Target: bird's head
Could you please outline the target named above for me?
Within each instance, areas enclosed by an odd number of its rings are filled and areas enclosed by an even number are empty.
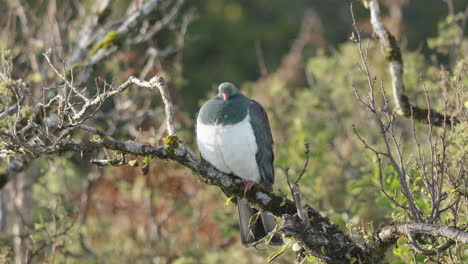
[[[224,101],[228,100],[239,93],[239,91],[233,84],[228,82],[223,82],[225,83],[220,84],[218,88],[219,93],[218,96],[220,96]]]

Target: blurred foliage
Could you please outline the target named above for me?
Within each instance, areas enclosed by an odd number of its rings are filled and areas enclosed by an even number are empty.
[[[350,234],[371,232],[386,223],[409,220],[407,212],[395,206],[380,191],[379,168],[373,155],[367,151],[353,133],[351,125],[355,124],[360,135],[377,148],[382,148],[384,143],[371,116],[357,101],[350,84],[355,82],[362,97],[367,96],[366,80],[356,65],[361,60],[355,44],[347,40],[351,29],[348,1],[299,1],[287,5],[282,0],[232,1],[207,0],[203,1],[188,1],[187,8],[196,6],[198,19],[189,26],[185,47],[175,55],[161,60],[152,72],[169,77],[178,115],[177,123],[180,139],[193,144],[195,114],[202,101],[213,96],[215,87],[222,81],[230,81],[242,88],[243,92],[261,102],[268,112],[275,141],[276,188],[290,197],[283,168],[290,168],[290,175],[298,175],[305,161],[304,142],[311,144],[310,165],[301,182],[303,196],[307,203],[325,214]],[[90,153],[81,158],[66,154],[60,157],[42,157],[40,168],[44,172],[33,188],[34,210],[34,224],[30,229],[29,244],[35,263],[169,263],[180,264],[203,263],[263,263],[277,248],[260,251],[242,248],[239,241],[236,207],[223,205],[227,198],[217,189],[198,182],[190,172],[171,162],[152,161],[149,175],[142,176],[139,168],[125,167],[96,168],[87,163],[96,153]],[[468,86],[466,52],[468,43],[453,22],[463,18],[459,13],[449,17],[442,1],[410,1],[402,7],[404,27],[402,36],[406,89],[412,103],[425,106],[424,86],[428,91],[433,109],[443,109],[442,87],[446,79],[449,87],[464,87]],[[161,143],[156,131],[164,121],[157,92],[132,90],[102,108],[104,113],[93,120],[119,139],[138,138],[151,143]],[[305,9],[315,9],[322,27],[323,45],[308,45],[301,54],[304,65],[302,69],[308,78],[293,84],[276,74],[280,67],[290,67],[281,60],[298,34]],[[133,50],[125,50],[96,68],[101,77],[119,83],[130,75],[138,74],[144,66],[147,46],[143,45]],[[1,58],[4,66],[13,60],[16,70],[12,73],[38,85],[52,79],[53,74],[32,72],[19,45],[8,46],[4,35],[0,35],[0,47],[7,46],[12,51],[8,58]],[[468,132],[466,121],[450,131],[447,142],[450,168],[456,168],[460,160],[467,160]],[[363,41],[367,45],[370,71],[391,97],[391,82],[386,63],[375,40],[368,38]],[[113,127],[107,122],[115,108],[125,101],[132,101],[129,112],[150,103],[156,113],[149,117],[131,117],[139,126],[129,127],[123,123]],[[415,163],[408,161],[411,172],[410,182],[418,206],[426,213],[430,208],[430,200],[425,192]],[[410,120],[398,120],[396,127],[407,160],[417,152]],[[405,202],[396,172],[389,163],[382,170],[385,188],[400,204]],[[411,263],[413,256],[406,239],[400,239],[388,259],[392,263]],[[7,262],[13,258],[11,236],[1,234],[0,262]],[[45,1],[25,1],[35,14],[31,22],[37,24],[47,13]],[[466,207],[460,209],[460,219],[454,219],[449,210],[443,214],[440,224],[451,225],[457,220],[459,226],[466,224]],[[467,193],[466,185],[453,188],[448,179],[445,188],[451,195],[444,206]],[[133,1],[114,2],[110,19],[117,19]],[[364,7],[355,6],[360,25],[369,33],[368,15]],[[260,77],[259,56],[255,45],[260,45],[269,74]],[[0,84],[1,108],[12,98],[3,80]],[[468,263],[467,247],[454,249],[454,258]],[[422,147],[427,149],[427,126],[416,124],[417,136],[425,139]],[[175,35],[170,30],[154,41],[159,44],[171,43]],[[275,263],[291,263],[294,254],[290,251],[276,259]],[[447,91],[450,102],[456,101],[457,89]],[[34,53],[44,52],[46,43],[35,44]],[[9,127],[13,119],[1,120],[0,127]],[[457,108],[468,106],[464,97],[465,106],[450,105],[450,109],[457,115]],[[456,10],[462,10],[464,1],[454,1]],[[23,45],[26,40],[17,32],[17,41]],[[430,259],[418,256],[418,263],[426,263]],[[61,8],[75,5],[60,2]],[[116,153],[105,153],[98,157],[111,156]],[[92,1],[85,1],[88,9]],[[72,28],[81,22],[75,20]],[[378,99],[382,103],[380,89]],[[141,164],[147,163],[136,159]]]
[[[352,28],[348,2],[340,0],[314,1],[304,0],[297,0],[292,4],[284,4],[284,0],[259,0],[255,1],[243,0],[208,0],[193,2],[198,9],[199,18],[190,27],[192,37],[188,39],[190,48],[184,51],[184,76],[188,83],[182,87],[183,98],[191,98],[186,102],[188,111],[196,111],[199,106],[199,98],[207,93],[212,94],[220,82],[227,81],[238,83],[257,80],[260,74],[258,64],[259,56],[256,51],[256,43],[260,44],[264,56],[267,69],[274,71],[280,65],[282,57],[289,49],[300,28],[302,18],[308,9],[312,9],[316,11],[323,29],[324,45],[332,49],[347,41]],[[447,6],[441,1],[433,1],[411,0],[406,5],[402,5],[403,25],[404,33],[401,37],[407,45],[408,49],[421,51],[426,56],[433,53],[433,47],[427,44],[426,38],[438,36],[438,24],[447,17]],[[368,12],[361,4],[354,4],[358,24],[370,34],[370,26],[368,20]],[[454,9],[463,12],[466,2],[462,0],[454,0]],[[312,54],[320,45],[316,44],[309,47],[306,53]],[[391,6],[393,1],[381,1]],[[402,1],[394,1],[397,4]]]

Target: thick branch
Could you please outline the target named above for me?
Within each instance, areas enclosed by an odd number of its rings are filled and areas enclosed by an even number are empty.
[[[390,225],[385,227],[380,230],[377,234],[380,240],[385,241],[391,241],[403,236],[408,237],[413,234],[424,234],[443,237],[453,240],[460,243],[468,244],[468,233],[453,227],[433,225],[434,224],[420,223],[399,223],[401,224]]]
[[[452,120],[456,123],[460,121],[455,117],[447,117],[440,113],[430,110],[411,105],[408,98],[405,94],[405,89],[403,79],[403,61],[401,51],[394,36],[390,33],[383,23],[381,18],[378,0],[367,0],[369,5],[372,27],[377,36],[384,51],[386,60],[389,62],[389,67],[392,78],[392,86],[394,101],[398,109],[397,113],[408,118],[412,117],[419,122],[429,122],[434,125],[441,126],[445,123],[450,124]]]
[[[326,218],[319,214],[315,209],[305,206],[306,212],[302,218],[297,215],[297,208],[294,202],[282,196],[277,195],[265,189],[260,185],[254,185],[250,192],[244,193],[245,185],[241,178],[223,173],[199,158],[175,136],[173,110],[168,89],[162,78],[157,76],[147,82],[132,77],[121,85],[103,92],[92,98],[86,98],[84,106],[75,115],[71,123],[67,123],[52,143],[46,144],[29,143],[25,142],[24,149],[10,144],[6,150],[15,152],[15,156],[10,155],[13,159],[6,171],[0,172],[0,180],[5,179],[0,185],[6,183],[13,172],[21,170],[26,159],[19,160],[24,156],[28,159],[34,159],[46,155],[56,155],[67,151],[76,153],[95,152],[107,149],[126,154],[155,157],[166,160],[173,160],[195,172],[200,180],[207,184],[218,186],[229,196],[244,197],[254,206],[263,211],[270,212],[281,219],[280,231],[287,236],[292,237],[300,244],[307,254],[316,256],[327,263],[349,263],[351,258],[356,258],[362,263],[381,263],[387,249],[394,244],[397,237],[421,233],[444,237],[462,243],[466,243],[467,234],[462,231],[447,227],[429,227],[424,224],[393,225],[385,227],[375,234],[373,243],[363,245],[353,241]],[[89,115],[86,110],[93,106],[98,107],[101,102],[110,97],[122,92],[133,84],[148,88],[159,87],[165,106],[168,132],[164,146],[143,144],[133,141],[124,142],[116,140],[97,129],[79,122],[94,114]],[[81,141],[67,137],[75,127],[97,135],[96,139]],[[76,89],[71,90],[76,93]]]
[[[328,218],[321,216],[316,210],[306,207],[309,218],[309,225],[296,215],[297,210],[294,202],[281,196],[275,194],[265,189],[260,185],[255,185],[248,193],[244,194],[245,184],[241,179],[233,175],[224,174],[205,161],[201,160],[175,136],[166,137],[166,146],[143,144],[133,141],[120,142],[111,138],[83,141],[79,143],[72,140],[63,139],[53,148],[46,149],[42,152],[37,152],[36,155],[56,155],[68,151],[77,153],[94,152],[104,149],[108,149],[134,155],[155,157],[166,160],[173,160],[190,169],[197,174],[200,180],[208,184],[218,186],[229,196],[245,197],[253,205],[263,211],[268,211],[281,218],[284,222],[282,228],[287,235],[293,237],[301,243],[305,249],[315,255],[322,256],[330,263],[348,263],[347,255],[358,257],[360,253],[354,242],[334,225],[329,222]]]
[[[409,244],[414,250],[420,254],[429,256],[439,254],[447,249],[454,244],[468,244],[468,233],[462,230],[453,227],[433,225],[434,224],[420,223],[400,223],[398,224],[394,224],[388,225],[375,232],[373,241],[366,245],[366,251],[372,252],[366,255],[371,256],[376,256],[380,254],[385,254],[388,248],[395,244],[398,238],[403,237],[408,238],[410,242]],[[418,235],[429,235],[435,237],[442,237],[447,239],[446,243],[437,247],[431,247],[434,249],[423,249],[415,238]]]
[[[413,234],[425,234],[443,237],[461,243],[468,243],[468,233],[455,228],[421,223],[405,223],[386,226],[374,234],[376,240],[371,244],[363,246],[355,243],[335,226],[331,224],[327,218],[322,216],[314,209],[306,206],[309,217],[309,224],[303,221],[296,215],[297,209],[293,201],[277,195],[265,189],[260,185],[255,185],[248,193],[244,193],[244,183],[240,178],[220,172],[210,164],[200,159],[187,147],[173,136],[170,141],[166,142],[166,146],[143,144],[133,141],[122,142],[112,139],[86,141],[79,143],[64,139],[55,149],[42,154],[52,155],[67,151],[80,153],[97,151],[104,148],[141,156],[151,156],[166,160],[174,160],[198,174],[198,178],[206,184],[218,186],[229,196],[245,197],[250,203],[261,210],[270,212],[283,220],[282,230],[286,235],[294,237],[306,249],[314,255],[322,256],[327,263],[349,263],[349,256],[358,258],[364,263],[378,263],[373,261],[383,257],[387,249],[395,243],[396,239],[403,236],[407,237]]]

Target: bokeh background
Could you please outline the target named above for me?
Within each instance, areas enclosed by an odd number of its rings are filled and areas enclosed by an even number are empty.
[[[341,0],[316,1],[304,0],[287,1],[279,0],[183,0],[174,20],[150,40],[134,45],[121,45],[114,54],[97,65],[91,77],[82,86],[94,87],[97,77],[119,85],[131,75],[147,78],[161,74],[168,81],[176,111],[176,124],[179,137],[196,149],[194,129],[197,111],[204,101],[215,95],[218,83],[231,81],[247,95],[262,103],[269,115],[275,142],[276,189],[288,196],[283,168],[290,168],[290,175],[297,175],[306,160],[304,144],[311,143],[310,166],[301,182],[304,200],[353,236],[353,232],[370,232],[382,224],[406,218],[380,191],[374,158],[357,139],[352,130],[353,123],[361,135],[377,147],[383,143],[369,113],[357,103],[351,85],[352,80],[366,93],[366,81],[356,65],[360,60],[356,45],[349,39],[353,30],[349,2]],[[64,153],[59,157],[43,157],[1,190],[2,210],[0,244],[0,262],[12,263],[15,258],[15,246],[19,239],[32,263],[264,263],[275,248],[257,251],[243,248],[239,240],[236,206],[225,204],[227,199],[219,189],[202,183],[188,170],[172,162],[153,160],[148,176],[134,167],[98,167],[90,164],[89,159],[111,156],[116,153],[91,153],[81,156]],[[384,22],[399,41],[405,65],[405,80],[410,101],[424,106],[425,100],[420,78],[424,79],[435,108],[442,106],[440,83],[445,71],[451,76],[466,75],[467,52],[466,31],[466,0],[381,0]],[[71,55],[82,23],[94,15],[95,1],[0,0],[0,48],[10,50],[14,68],[13,75],[30,83],[33,92],[53,85],[54,74],[48,70],[38,70],[33,63],[44,64],[43,52],[51,48],[55,63],[66,62]],[[91,122],[116,138],[158,144],[164,135],[164,114],[158,92],[133,88],[107,103]],[[368,11],[358,0],[354,4],[357,26],[362,32],[372,74],[382,79],[384,88],[391,94],[387,64],[378,43],[372,36]],[[117,0],[111,2],[112,10],[106,23],[110,26],[142,1]],[[415,150],[409,120],[399,120],[397,128],[408,160]],[[394,250],[388,260],[393,263],[409,263],[413,256],[404,248]],[[169,11],[176,1],[164,0],[148,23],[155,23]],[[398,194],[399,188],[396,173],[389,166],[385,171],[387,187]],[[150,50],[163,50],[169,47],[175,49],[167,55],[152,59]],[[278,258],[276,263],[291,263],[292,252]],[[454,131],[454,136],[466,141],[466,130]],[[417,125],[417,130],[423,137],[427,132],[424,125]],[[21,12],[28,21],[28,29],[23,25]]]

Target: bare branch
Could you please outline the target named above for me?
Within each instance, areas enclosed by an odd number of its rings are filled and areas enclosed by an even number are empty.
[[[177,1],[168,13],[167,11],[166,14],[148,30],[140,33],[140,35],[135,39],[134,43],[139,43],[150,40],[153,36],[164,28],[175,20],[176,17],[185,1],[186,0],[177,0]]]
[[[307,171],[308,163],[309,165],[310,155],[310,144],[308,143],[305,144],[306,152],[305,150],[306,160],[304,164],[303,168],[295,182],[295,184],[298,184],[302,177]]]
[[[156,32],[151,32],[147,35],[141,35],[143,32],[137,32],[141,23],[157,10],[160,0],[149,0],[142,6],[133,11],[121,22],[116,24],[118,27],[109,27],[103,32],[98,33],[99,19],[105,19],[110,12],[109,4],[105,4],[96,11],[99,15],[88,25],[88,29],[84,30],[81,35],[87,34],[93,37],[85,36],[86,40],[79,42],[79,49],[72,55],[71,65],[78,65],[84,68],[84,70],[77,79],[78,83],[82,83],[90,78],[95,66],[117,51],[119,47],[125,44],[129,45],[136,44],[140,42],[150,40],[152,36],[162,29],[166,27],[174,20],[185,0],[179,0],[167,15],[162,18],[162,20],[155,24]],[[174,49],[170,48],[166,48],[157,56],[166,56],[172,53]],[[128,36],[138,34],[140,41],[134,41]]]
[[[364,65],[364,68],[360,67],[361,71],[368,81],[369,95],[369,102],[367,103],[362,100],[357,92],[357,87],[353,85],[354,92],[357,99],[371,111],[373,119],[376,121],[378,127],[385,146],[385,151],[381,152],[368,145],[363,138],[361,138],[354,128],[355,133],[363,144],[377,155],[384,156],[388,158],[398,175],[403,194],[408,200],[408,208],[412,219],[418,222],[422,220],[420,211],[413,200],[415,200],[408,186],[408,176],[403,161],[403,157],[400,145],[396,138],[394,130],[394,125],[395,119],[388,106],[388,100],[383,88],[383,82],[381,82],[382,94],[385,105],[383,112],[387,120],[383,121],[380,113],[377,109],[375,102],[374,93],[375,82],[376,78],[372,78],[367,63],[367,51],[364,55],[362,48],[360,33],[356,26],[352,3],[350,9],[357,38],[354,37],[353,40],[357,45],[361,60]],[[396,205],[401,207],[397,202]],[[387,126],[383,123],[387,122]],[[396,156],[394,153],[396,150]]]
[[[432,224],[422,223],[399,223],[401,224],[390,225],[383,228],[376,235],[383,241],[391,240],[399,237],[404,236],[408,237],[412,234],[423,234],[435,236],[444,237],[460,243],[468,244],[468,233],[456,228],[445,226],[440,226]]]
[[[171,136],[171,135],[175,135],[174,118],[173,106],[168,88],[163,78],[161,77],[156,77],[158,76],[151,78],[150,83],[156,86],[159,90],[161,94],[163,102],[165,106],[166,118],[168,134]]]
[[[392,78],[392,86],[394,101],[397,107],[397,114],[410,118],[413,110],[413,117],[418,121],[423,122],[427,122],[427,118],[428,114],[431,115],[432,125],[441,126],[445,123],[450,124],[452,118],[455,124],[459,122],[458,117],[444,118],[444,115],[434,111],[431,112],[427,109],[420,108],[416,106],[411,105],[408,98],[405,94],[405,89],[403,79],[403,61],[401,51],[394,36],[390,33],[383,23],[381,18],[378,0],[367,0],[369,6],[371,18],[371,24],[374,31],[377,35],[385,55],[386,60],[389,62],[389,67]]]
[[[277,216],[289,215],[285,219],[284,227],[288,235],[296,238],[315,255],[323,255],[325,259],[333,260],[329,263],[334,263],[340,259],[346,258],[347,253],[355,254],[359,253],[350,239],[334,226],[330,224],[328,219],[322,216],[312,208],[304,207],[306,219],[302,220],[300,227],[296,226],[297,222],[293,216],[297,211],[295,203],[264,189],[261,185],[255,184],[249,192],[244,193],[244,184],[241,179],[235,176],[222,173],[206,162],[201,160],[187,147],[174,136],[175,140],[163,146],[144,144],[133,141],[122,142],[109,138],[77,142],[73,140],[63,139],[54,149],[45,149],[41,154],[53,155],[67,151],[78,153],[95,152],[103,149],[107,149],[140,156],[151,156],[166,160],[174,160],[198,174],[201,181],[220,187],[227,195],[232,196],[244,197],[255,206],[263,211],[270,212]],[[326,246],[328,254],[324,255],[321,248]],[[96,130],[81,126],[81,128],[98,133]],[[312,238],[305,234],[313,234]]]

